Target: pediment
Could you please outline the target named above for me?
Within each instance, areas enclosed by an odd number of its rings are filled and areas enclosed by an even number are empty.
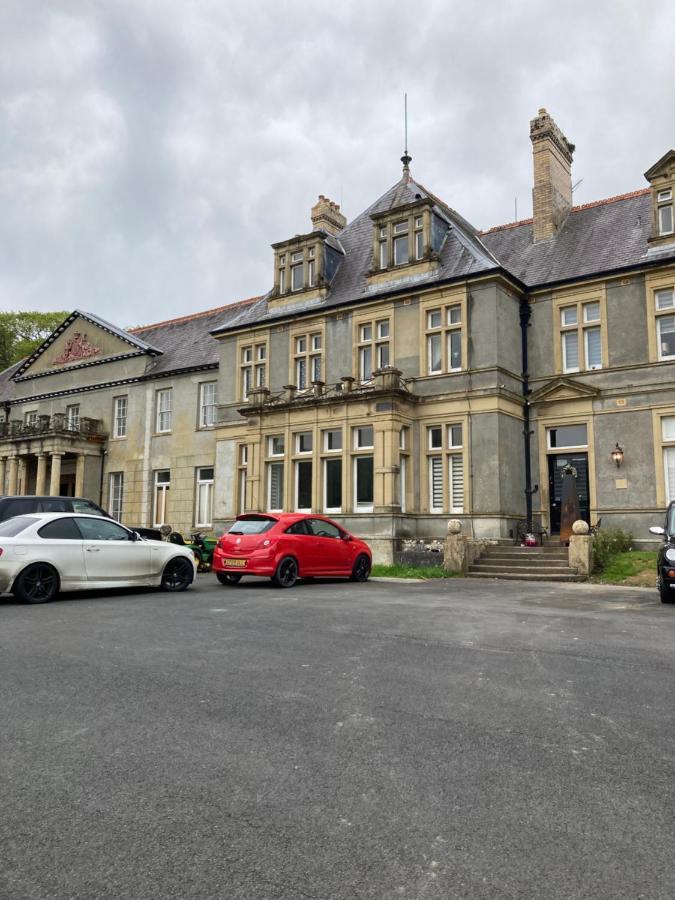
[[[645,178],[651,182],[656,176],[665,174],[668,175],[674,171],[675,171],[675,150],[671,149],[649,169],[644,174]]]
[[[561,377],[552,380],[530,395],[530,404],[592,398],[598,395],[599,390],[572,378]]]
[[[47,338],[17,370],[12,379],[18,380],[56,373],[146,353],[157,356],[161,352],[132,335],[93,315],[76,310]]]

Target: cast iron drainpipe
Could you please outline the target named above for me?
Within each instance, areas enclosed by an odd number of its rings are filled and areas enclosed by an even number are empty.
[[[525,484],[527,532],[531,533],[533,528],[532,515],[532,494],[536,492],[537,488],[532,489],[531,468],[531,445],[530,410],[529,396],[531,392],[529,386],[528,355],[528,339],[527,334],[530,323],[531,309],[527,297],[522,295],[520,302],[521,347],[522,369],[523,407],[524,414],[523,427],[525,474]]]

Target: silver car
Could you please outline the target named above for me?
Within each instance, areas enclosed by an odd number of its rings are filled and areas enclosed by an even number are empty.
[[[37,513],[17,516],[0,524],[0,593],[11,592],[18,599],[28,603],[42,603],[54,599],[59,592],[124,587],[157,586],[167,591],[183,591],[193,582],[196,572],[195,559],[190,549],[170,543],[141,539],[139,535],[114,521],[97,516],[68,513]]]

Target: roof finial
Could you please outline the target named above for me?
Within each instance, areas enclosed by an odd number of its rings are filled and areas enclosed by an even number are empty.
[[[407,111],[407,93],[404,93],[404,121],[405,143],[404,155],[400,158],[403,165],[403,175],[406,181],[410,174],[409,165],[412,159],[408,152],[408,134]]]

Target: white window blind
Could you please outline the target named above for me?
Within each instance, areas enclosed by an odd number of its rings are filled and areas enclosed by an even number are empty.
[[[602,367],[602,360],[601,339],[600,328],[590,328],[585,330],[585,339],[586,345],[585,349],[586,355],[586,364],[587,368],[595,369]]]
[[[563,334],[563,349],[564,371],[578,371],[579,367],[578,338],[578,333],[575,331]]]
[[[430,457],[429,463],[430,469],[430,507],[432,511],[442,511],[443,507],[443,477],[442,456]]]
[[[450,505],[452,513],[459,513],[463,512],[464,506],[464,481],[462,456],[458,454],[449,457],[450,463],[449,472],[451,492]]]

